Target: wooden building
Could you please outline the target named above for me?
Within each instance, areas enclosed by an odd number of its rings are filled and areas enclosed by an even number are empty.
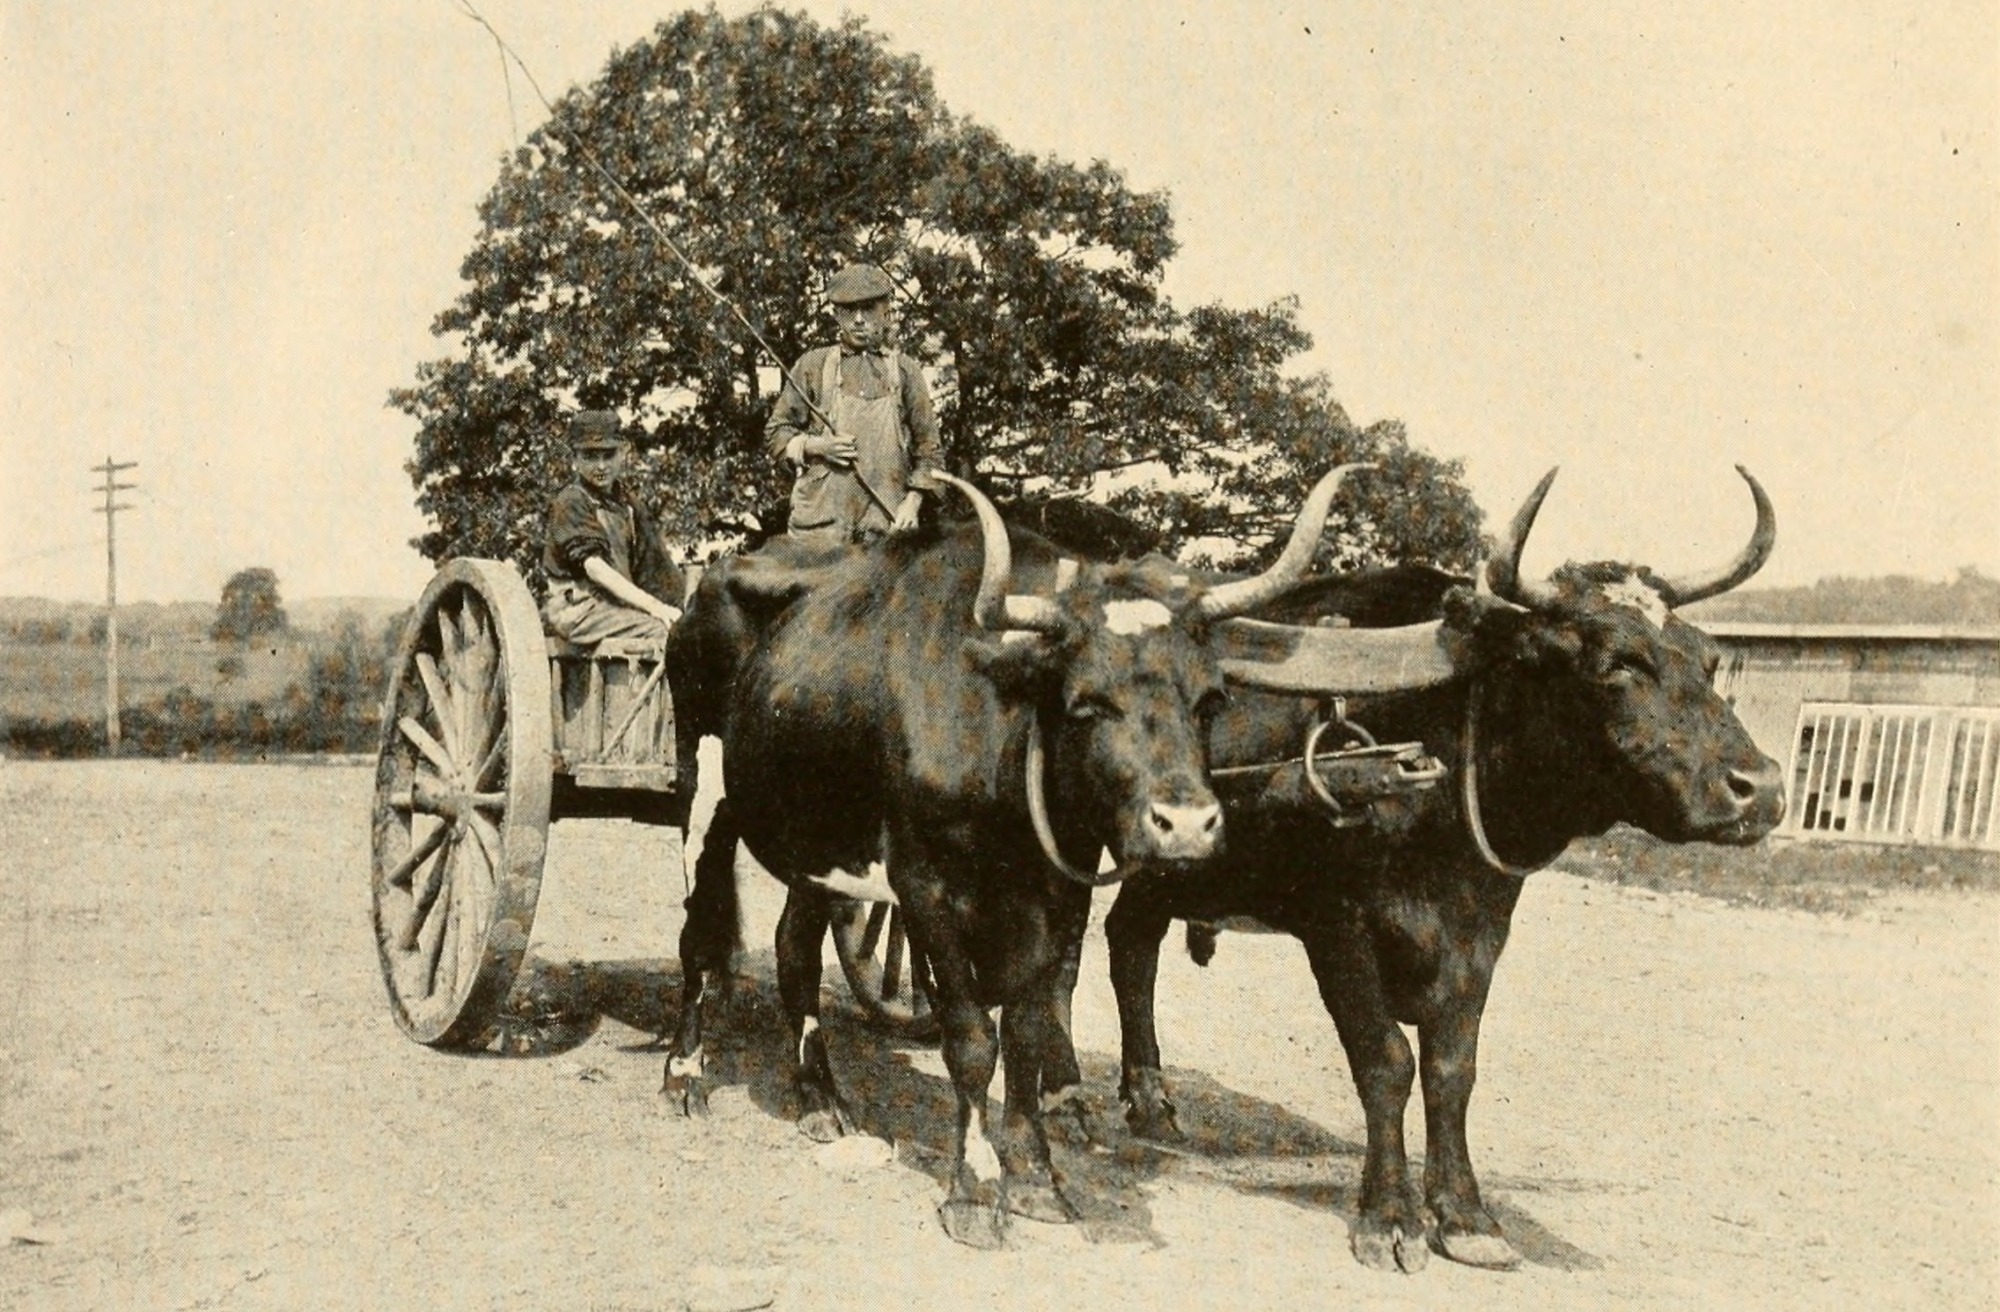
[[[1787,767],[1788,815],[1780,834],[1804,838],[2000,848],[2000,808],[1996,808],[1996,766],[2000,766],[2000,629],[1926,625],[1788,624],[1696,620],[1725,650],[1716,685],[1762,748]]]

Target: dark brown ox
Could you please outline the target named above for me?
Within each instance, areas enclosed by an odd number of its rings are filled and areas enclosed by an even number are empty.
[[[1112,970],[1122,1026],[1122,1094],[1135,1132],[1169,1140],[1181,1134],[1163,1082],[1152,1006],[1159,946],[1172,918],[1186,919],[1197,961],[1214,949],[1213,925],[1240,916],[1301,939],[1366,1112],[1367,1146],[1351,1248],[1371,1268],[1413,1270],[1424,1264],[1427,1202],[1430,1246],[1460,1262],[1505,1268],[1519,1259],[1481,1198],[1466,1144],[1481,1015],[1525,874],[1553,860],[1571,840],[1628,821],[1672,842],[1754,843],[1783,818],[1780,774],[1712,688],[1716,647],[1670,609],[1741,584],[1761,566],[1774,542],[1774,517],[1762,489],[1745,473],[1758,509],[1751,543],[1728,567],[1680,581],[1627,565],[1566,566],[1546,581],[1519,578],[1519,553],[1554,471],[1515,517],[1478,594],[1436,571],[1395,571],[1305,583],[1264,613],[1296,623],[1342,614],[1358,625],[1431,622],[1391,632],[1327,629],[1295,644],[1285,664],[1224,668],[1267,692],[1238,695],[1216,726],[1211,755],[1217,768],[1296,755],[1314,709],[1286,691],[1326,686],[1312,671],[1343,643],[1401,635],[1400,669],[1430,677],[1437,686],[1354,700],[1348,713],[1384,740],[1420,740],[1451,769],[1447,784],[1407,798],[1381,828],[1334,828],[1300,781],[1299,766],[1219,779],[1232,841],[1227,857],[1208,872],[1148,874],[1127,881],[1106,921]],[[1404,1108],[1420,1068],[1427,1136],[1422,1200],[1412,1190],[1403,1140]],[[1232,636],[1248,646],[1272,639],[1250,623]],[[1415,1060],[1398,1022],[1417,1027]]]
[[[827,1140],[853,1128],[833,1078],[817,1014],[822,945],[831,902],[822,880],[884,858],[916,951],[929,963],[945,1061],[958,1095],[957,1162],[939,1215],[952,1238],[981,1247],[1001,1243],[1008,1209],[1048,1221],[1074,1218],[1052,1175],[1040,1114],[1043,1052],[1068,1050],[1067,1005],[1092,887],[1132,868],[1190,869],[1215,856],[1224,838],[1221,808],[1206,779],[1205,736],[1225,690],[1210,635],[1214,623],[1266,602],[1304,572],[1344,471],[1334,470],[1308,498],[1284,557],[1266,575],[1205,589],[1164,565],[1085,566],[1062,580],[1053,552],[1037,542],[1017,578],[1008,532],[987,500],[958,479],[980,520],[924,542],[894,541],[849,556],[804,556],[788,546],[727,562],[704,578],[668,650],[685,769],[702,733],[722,738],[726,794],[710,826],[681,948],[686,992],[666,1092],[690,1112],[703,1106],[699,1008],[705,980],[726,967],[735,911],[730,859],[738,837],[791,890],[777,931],[778,985],[793,1039],[801,1130]],[[1001,1132],[989,1137],[984,1107],[996,1059],[994,1005],[1007,1075]],[[1096,874],[1106,849],[1117,864],[1110,876]]]

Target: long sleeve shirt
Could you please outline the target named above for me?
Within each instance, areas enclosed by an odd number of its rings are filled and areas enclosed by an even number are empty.
[[[919,362],[907,354],[897,353],[901,385],[901,414],[908,439],[913,488],[931,487],[929,474],[943,465],[936,413]],[[841,351],[840,388],[862,398],[886,395],[889,371],[883,358],[869,353],[849,353],[837,345],[808,350],[790,371],[812,403],[824,412],[829,409],[829,399],[820,395],[826,358],[829,351]],[[805,401],[787,380],[774,405],[765,429],[767,447],[773,459],[785,459],[791,440],[818,427]]]

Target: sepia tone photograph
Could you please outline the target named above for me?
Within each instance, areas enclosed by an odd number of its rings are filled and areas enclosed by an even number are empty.
[[[18,1309],[574,1309],[627,1312],[1098,1308],[1992,1308],[2000,1284],[2000,5],[1255,3],[400,0],[339,6],[0,4],[0,1300]]]

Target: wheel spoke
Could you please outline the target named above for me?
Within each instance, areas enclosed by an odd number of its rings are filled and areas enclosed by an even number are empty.
[[[442,745],[413,717],[403,716],[398,719],[398,727],[403,733],[444,776],[451,777],[458,773],[456,764]]]
[[[446,913],[436,916],[426,925],[422,943],[423,955],[423,993],[434,997],[438,990],[440,965],[446,940],[452,927],[448,899]],[[455,842],[440,859],[441,867],[449,864],[458,846]]]
[[[448,663],[451,681],[460,693],[454,701],[458,737],[468,758],[483,758],[496,740],[502,697],[497,678],[499,668],[498,649],[490,618],[480,597],[468,592],[463,598],[455,630],[459,642]]]
[[[873,958],[885,922],[888,918],[890,907],[888,903],[875,903],[870,905],[867,922],[860,944],[859,955],[863,958]]]
[[[447,780],[434,773],[419,769],[415,772],[411,788],[390,794],[390,801],[395,807],[415,813],[438,815],[447,813],[439,800],[452,796],[452,786]]]
[[[501,869],[501,836],[490,820],[476,812],[468,813],[469,827],[484,855],[488,869],[496,880]]]
[[[434,720],[442,737],[442,744],[454,761],[464,760],[467,754],[463,749],[463,737],[459,730],[458,709],[455,701],[440,674],[434,658],[428,652],[418,652],[414,660],[431,704]]]
[[[457,937],[456,978],[475,979],[484,952],[497,872],[498,834],[494,832],[490,839],[482,827],[490,828],[482,817],[471,816],[476,851],[468,850],[462,868],[455,877],[454,890],[459,902],[454,911],[454,924]]]
[[[448,668],[454,667],[456,655],[463,643],[457,622],[447,605],[440,603],[437,614],[440,642],[440,654]]]
[[[894,908],[890,908],[888,943],[884,953],[882,978],[880,994],[885,1001],[895,998],[899,990],[906,943],[906,933],[902,918]]]
[[[504,726],[504,717],[495,717],[503,723],[496,723],[492,740],[471,781],[471,787],[475,789],[488,788],[494,781],[492,775],[494,768],[504,760],[506,736],[501,730]]]
[[[469,882],[467,867],[477,861],[470,844],[462,842],[454,847],[449,889],[444,896],[441,916],[443,923],[438,952],[439,964],[433,975],[431,992],[435,995],[441,994],[448,999],[455,997],[459,980],[465,974],[463,960],[468,932],[468,924],[465,906]]]
[[[387,882],[395,887],[408,888],[416,869],[437,850],[449,832],[448,826],[439,825],[413,844],[409,852],[388,875]]]
[[[416,947],[443,885],[454,849],[458,846],[456,831],[449,826],[440,826],[439,832],[447,835],[442,852],[430,867],[423,885],[416,895],[409,920],[400,942],[404,950],[412,950]]]

